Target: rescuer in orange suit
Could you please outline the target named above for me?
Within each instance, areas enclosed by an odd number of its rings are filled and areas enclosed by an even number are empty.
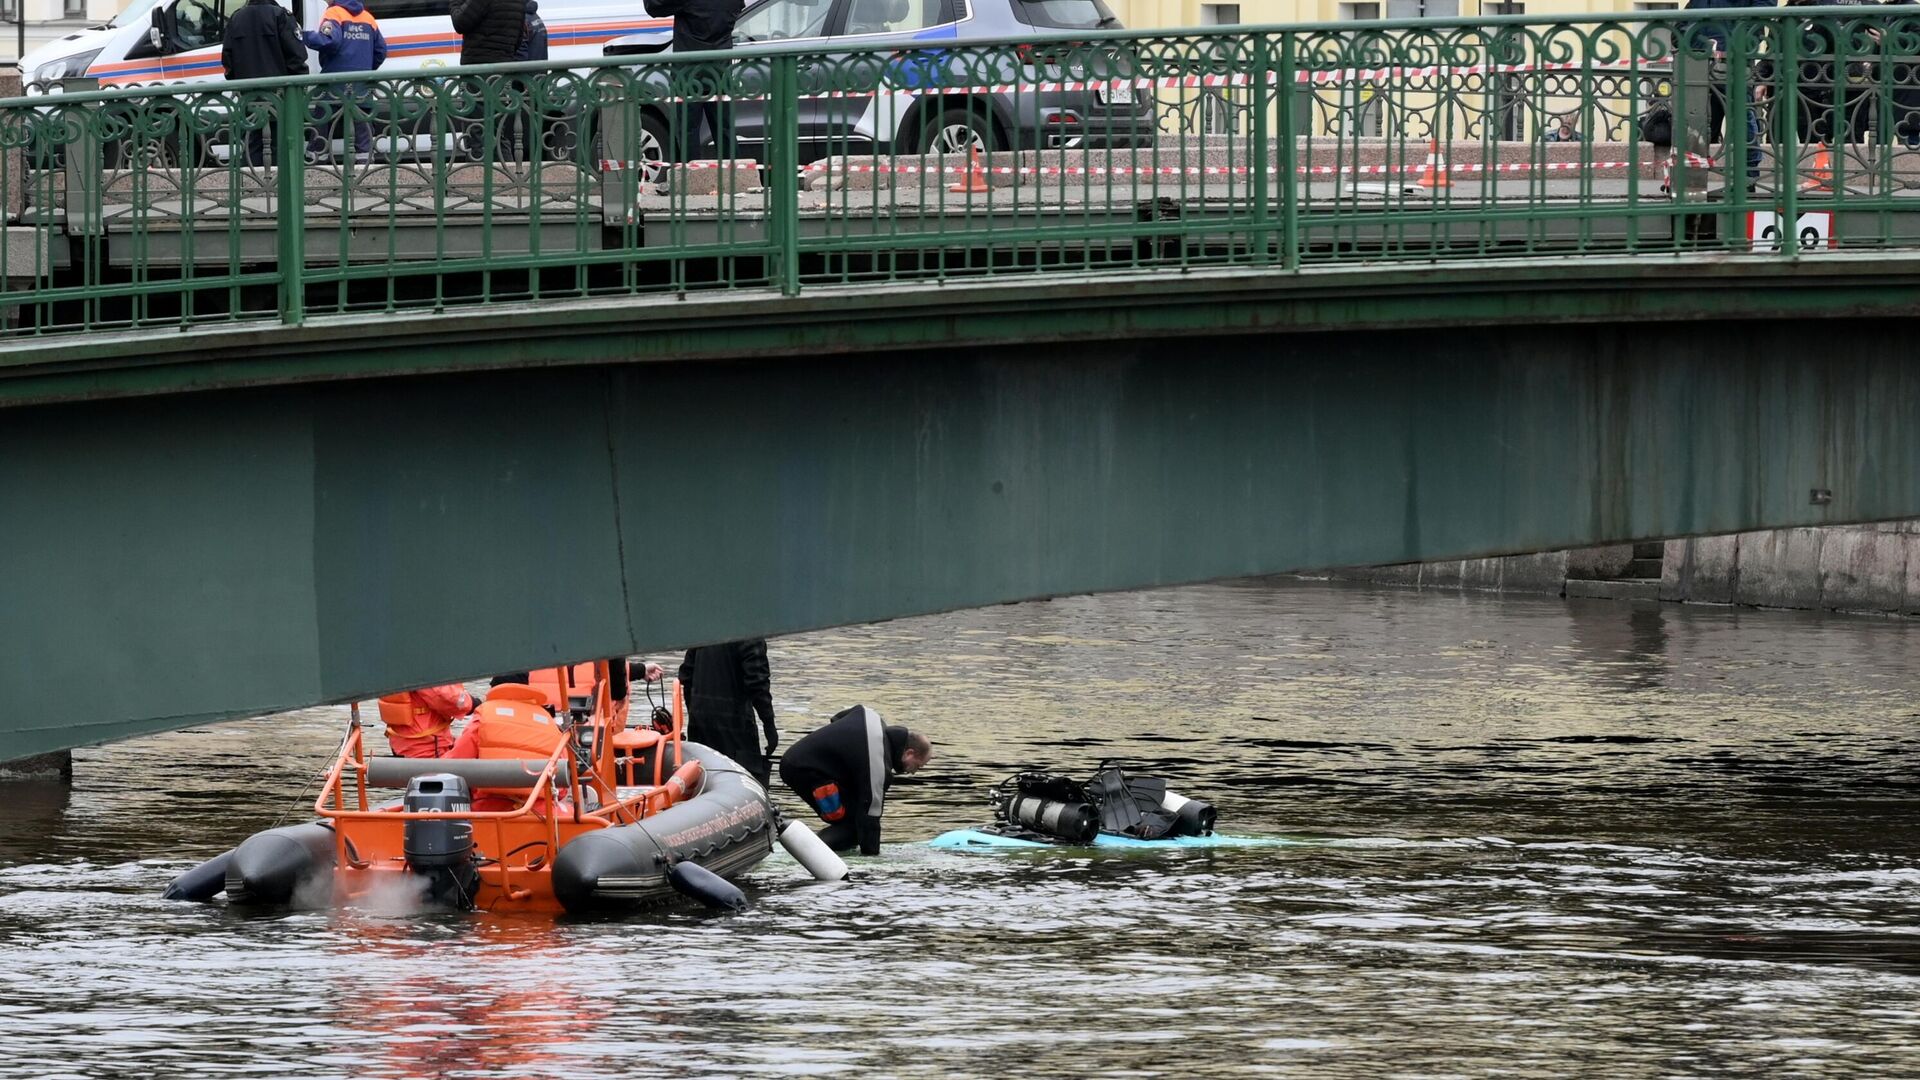
[[[548,707],[538,702],[546,694],[521,681],[496,682],[487,697],[474,711],[472,718],[444,757],[450,758],[505,759],[544,763],[560,745],[565,736]],[[509,810],[518,805],[525,793],[480,788],[473,791],[473,810],[483,812]],[[544,813],[545,805],[535,808]]]
[[[397,757],[432,758],[444,756],[455,743],[450,728],[457,718],[471,714],[479,702],[459,684],[447,684],[382,696],[379,700],[379,709],[391,749]]]
[[[547,693],[530,685],[528,672],[516,672],[494,677],[486,699],[473,709],[473,717],[443,757],[452,758],[498,759],[545,762],[563,742],[564,734]],[[522,793],[481,788],[474,791],[473,810],[487,812],[511,809],[519,804]],[[649,679],[657,679],[663,674],[657,664],[644,664],[644,672]],[[544,813],[547,807],[541,804],[536,811]]]

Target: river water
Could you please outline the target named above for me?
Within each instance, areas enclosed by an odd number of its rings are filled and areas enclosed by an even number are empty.
[[[1920,1074],[1920,788],[1913,623],[1875,618],[1441,594],[1289,581],[1242,583],[1017,605],[807,635],[773,642],[777,703],[787,740],[861,700],[934,736],[937,759],[889,800],[886,851],[855,884],[814,885],[782,854],[762,864],[740,916],[676,910],[597,924],[345,913],[254,915],[156,898],[169,876],[293,810],[339,737],[345,709],[324,708],[79,752],[73,789],[13,783],[0,795],[0,1077],[201,1076],[505,1077],[790,1076],[1911,1076]],[[1291,838],[1283,847],[1123,855],[939,853],[924,840],[986,818],[985,787],[1027,764],[1084,773],[1106,755],[1158,763],[1183,791],[1218,803],[1223,831]]]

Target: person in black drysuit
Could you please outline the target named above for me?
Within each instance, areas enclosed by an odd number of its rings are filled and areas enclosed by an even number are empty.
[[[727,69],[725,64],[672,65],[667,69],[679,85],[674,95],[691,100],[677,111],[673,148],[666,148],[676,161],[694,160],[711,136],[716,158],[724,160],[734,157],[731,117],[715,98],[725,92]],[[733,43],[733,31],[744,5],[742,0],[642,0],[648,15],[673,18],[672,52],[677,54],[731,50]],[[699,128],[704,119],[705,133]]]
[[[686,695],[688,717],[687,736],[731,757],[767,787],[771,776],[770,759],[779,742],[771,695],[769,662],[764,638],[694,648],[687,652],[677,674]],[[765,736],[764,750],[755,724],[756,713]]]
[[[828,824],[817,833],[831,850],[842,851],[858,846],[862,855],[879,855],[884,794],[894,775],[916,772],[932,758],[932,748],[928,738],[901,725],[885,725],[877,712],[860,704],[836,714],[827,725],[796,741],[781,758],[780,778]]]
[[[221,54],[223,70],[228,80],[268,78],[307,74],[308,50],[302,39],[301,29],[289,11],[272,0],[248,0],[227,22]],[[248,165],[264,165],[266,142],[271,133],[271,125],[264,123],[259,127],[248,130],[245,137]]]

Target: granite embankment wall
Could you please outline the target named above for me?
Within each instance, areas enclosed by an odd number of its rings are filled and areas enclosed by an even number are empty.
[[[1865,525],[1790,529],[1666,542],[1659,598],[1672,601],[1913,614],[1920,613],[1920,520]]]
[[[1665,541],[1658,580],[1624,578],[1634,558],[1631,545],[1496,558],[1339,570],[1330,574],[1338,579],[1428,588],[1451,588],[1524,594],[1602,596],[1682,602],[1907,614],[1920,614],[1920,521],[1777,530]]]

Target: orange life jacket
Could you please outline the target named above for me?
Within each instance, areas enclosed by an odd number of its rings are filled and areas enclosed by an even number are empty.
[[[524,683],[501,683],[490,688],[486,695],[486,701],[510,701],[531,703],[544,708],[553,706],[554,702],[550,694],[545,690]]]
[[[564,735],[543,707],[528,702],[490,699],[476,709],[473,720],[462,737],[463,743],[471,737],[473,757],[486,759],[512,759],[544,762],[564,740]],[[525,790],[483,788],[473,790],[473,810],[489,812],[508,810],[519,805],[526,794]],[[550,798],[542,798],[533,808],[535,813],[544,815],[550,808]]]
[[[577,700],[583,699],[590,704],[596,689],[596,677],[595,664],[588,662],[571,666],[569,675],[568,697]],[[548,668],[534,671],[531,676],[531,685],[546,692],[551,702],[558,705],[563,699],[556,669]],[[571,706],[574,702],[568,700],[567,705]]]
[[[497,701],[490,698],[477,709],[472,723],[477,756],[481,758],[546,760],[561,744],[565,736],[544,709],[530,703],[511,701]]]
[[[380,717],[387,730],[388,738],[417,739],[429,738],[443,734],[452,726],[453,718],[439,716],[418,702],[410,692],[381,696],[378,700]]]

